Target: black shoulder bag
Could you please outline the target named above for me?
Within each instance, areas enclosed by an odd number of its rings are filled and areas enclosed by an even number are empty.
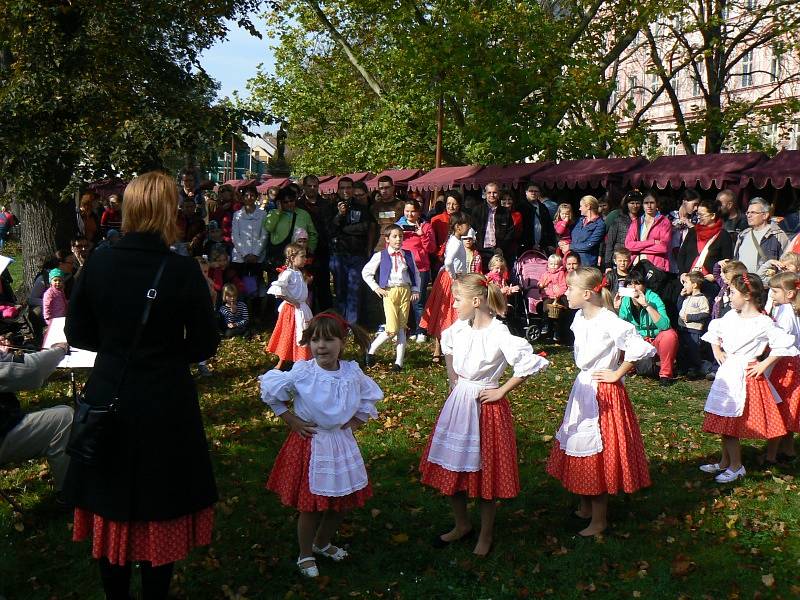
[[[144,327],[148,321],[152,305],[157,295],[157,289],[165,267],[168,257],[164,257],[159,267],[151,287],[146,293],[145,306],[132,343],[127,355],[113,397],[108,404],[88,404],[82,394],[76,395],[76,407],[71,428],[69,441],[65,452],[75,460],[89,466],[96,466],[109,456],[109,450],[118,431],[117,414],[119,407],[119,396],[131,358],[139,343]]]

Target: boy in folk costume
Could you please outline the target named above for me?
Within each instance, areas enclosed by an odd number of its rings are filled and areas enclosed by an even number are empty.
[[[547,472],[561,481],[565,488],[582,498],[577,517],[591,520],[588,526],[578,533],[582,536],[594,536],[606,530],[608,494],[632,493],[651,484],[648,467],[638,423],[623,383],[623,376],[633,368],[636,360],[655,355],[656,349],[640,336],[633,325],[621,319],[614,313],[611,295],[599,270],[592,267],[580,267],[567,276],[567,300],[571,309],[578,309],[571,327],[574,334],[574,350],[575,362],[580,371],[572,387],[562,423],[557,433],[547,465]]]
[[[372,366],[375,361],[375,354],[380,346],[389,339],[396,337],[396,356],[393,371],[398,372],[402,370],[407,340],[406,331],[411,306],[419,297],[419,289],[420,277],[411,252],[402,248],[403,238],[403,229],[398,225],[389,225],[384,229],[385,249],[375,253],[362,270],[362,277],[369,287],[382,298],[386,325],[384,331],[380,332],[372,343],[366,355],[366,366]]]

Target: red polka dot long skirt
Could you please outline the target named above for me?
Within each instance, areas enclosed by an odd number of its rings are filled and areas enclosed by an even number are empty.
[[[791,432],[800,432],[800,357],[782,357],[774,365],[769,379],[782,399],[781,403],[777,405],[782,416],[785,428]]]
[[[702,428],[706,432],[735,437],[741,439],[769,439],[785,435],[786,431],[783,418],[766,379],[762,377],[756,378],[746,376],[746,400],[742,415],[738,417],[725,417],[706,412]]]
[[[426,302],[420,322],[420,327],[426,330],[429,336],[439,338],[442,332],[455,322],[457,318],[457,313],[453,307],[452,285],[453,281],[450,275],[446,270],[442,269],[437,276],[432,287],[431,292]]]
[[[575,494],[591,496],[603,494],[631,493],[651,485],[648,466],[639,425],[625,388],[621,381],[613,384],[598,383],[597,400],[599,408],[599,422],[603,448],[602,452],[586,457],[568,456],[555,439],[546,468],[547,473],[559,480],[567,490]]]
[[[308,346],[301,346],[296,343],[295,314],[295,308],[290,304],[285,302],[280,309],[277,321],[266,347],[266,351],[277,355],[280,360],[296,362],[304,360],[308,360],[312,357]]]
[[[430,437],[420,463],[421,482],[440,491],[444,495],[451,496],[464,491],[469,497],[489,500],[499,498],[513,498],[519,494],[520,488],[516,443],[513,419],[508,401],[504,398],[498,402],[480,404],[480,444],[481,470],[476,472],[455,472],[428,461],[428,457],[433,436]]]
[[[120,565],[136,561],[148,561],[154,566],[171,563],[186,557],[192,548],[211,544],[214,516],[213,507],[208,507],[192,514],[165,521],[142,521],[134,522],[114,521],[80,508],[76,508],[74,514],[73,541],[81,541],[92,538],[92,555],[94,559],[107,558],[111,564]]]
[[[369,484],[362,489],[342,497],[331,497],[312,494],[309,485],[309,468],[311,456],[311,439],[302,437],[297,433],[291,432],[278,454],[266,485],[266,488],[278,495],[282,504],[293,507],[302,512],[316,512],[329,510],[344,511],[362,507],[373,494]]]

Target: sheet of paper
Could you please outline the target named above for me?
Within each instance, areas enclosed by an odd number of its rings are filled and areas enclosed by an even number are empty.
[[[11,258],[6,256],[0,255],[0,274],[2,274],[6,269],[10,263],[14,261],[15,260]]]
[[[70,354],[66,355],[59,364],[57,368],[93,368],[97,353],[77,348],[70,347]],[[53,318],[45,334],[42,347],[46,349],[57,343],[66,343],[65,327],[66,317]]]

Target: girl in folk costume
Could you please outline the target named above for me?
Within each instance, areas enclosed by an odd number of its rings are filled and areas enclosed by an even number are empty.
[[[453,307],[452,284],[457,274],[467,273],[466,252],[461,239],[470,229],[469,217],[465,213],[459,212],[450,215],[449,220],[450,236],[445,247],[444,258],[444,264],[437,276],[425,305],[420,323],[420,327],[428,332],[429,336],[433,337],[435,343],[433,361],[438,364],[441,360],[440,336],[458,317]]]
[[[281,369],[285,361],[295,361],[308,360],[311,356],[307,345],[301,345],[300,343],[306,324],[313,316],[307,303],[308,289],[302,273],[306,258],[306,253],[298,244],[290,243],[285,247],[286,268],[268,289],[268,293],[282,298],[284,302],[280,305],[278,319],[266,347],[266,352],[276,354],[279,360],[275,368]]]
[[[292,429],[276,459],[266,487],[280,496],[281,502],[300,511],[297,528],[300,552],[297,564],[302,575],[315,578],[319,574],[314,555],[319,555],[337,562],[347,557],[349,552],[330,543],[347,510],[362,506],[372,494],[363,459],[353,433],[371,417],[377,418],[375,403],[383,398],[383,393],[374,381],[363,373],[356,362],[341,360],[349,328],[363,351],[368,343],[366,333],[350,325],[334,312],[324,312],[311,319],[300,343],[309,345],[314,359],[296,362],[288,373],[273,369],[260,377],[262,399]],[[294,402],[292,413],[287,406],[291,398]]]
[[[482,258],[475,245],[476,237],[476,231],[471,227],[466,234],[461,239],[465,249],[467,268],[467,272],[483,274]]]
[[[765,463],[788,462],[796,456],[794,445],[794,432],[800,432],[800,357],[780,357],[767,377],[783,401],[778,406],[788,433],[783,437],[770,439],[767,444]],[[794,347],[800,349],[800,276],[791,272],[783,272],[772,277],[769,282],[773,305],[772,316],[779,327],[794,337]]]
[[[574,334],[574,353],[576,365],[580,370],[570,393],[562,423],[557,433],[547,465],[547,472],[561,481],[566,489],[581,496],[581,504],[576,516],[590,520],[589,525],[578,533],[583,536],[597,535],[607,528],[607,510],[608,494],[632,493],[651,484],[639,426],[623,383],[623,378],[637,360],[655,355],[656,349],[640,336],[633,325],[619,318],[612,310],[612,297],[598,268],[580,267],[566,277],[568,285],[566,295],[570,309],[578,309],[571,327]]]
[[[732,309],[722,318],[711,320],[707,332],[700,338],[711,344],[716,361],[720,365],[705,405],[704,431],[720,434],[722,438],[722,454],[719,463],[701,465],[700,470],[709,473],[717,473],[716,481],[720,483],[732,482],[744,476],[746,472],[741,461],[740,438],[757,439],[780,438],[787,433],[778,404],[783,402],[763,375],[781,356],[797,356],[794,336],[782,330],[763,311],[764,287],[757,274],[745,273],[732,278],[730,288],[730,301]],[[770,355],[759,360],[768,347]]]
[[[434,546],[441,548],[470,534],[472,529],[467,510],[467,497],[481,499],[481,530],[473,553],[485,557],[492,545],[497,498],[514,498],[520,491],[513,419],[506,395],[531,375],[548,366],[549,362],[535,354],[526,340],[512,335],[506,326],[494,317],[505,312],[506,302],[499,288],[480,274],[458,275],[453,287],[454,306],[459,319],[442,333],[442,349],[445,354],[451,392],[442,409],[420,463],[421,481],[450,497],[455,523],[452,530],[434,538]],[[508,364],[514,368],[513,376],[500,386],[499,381]]]

